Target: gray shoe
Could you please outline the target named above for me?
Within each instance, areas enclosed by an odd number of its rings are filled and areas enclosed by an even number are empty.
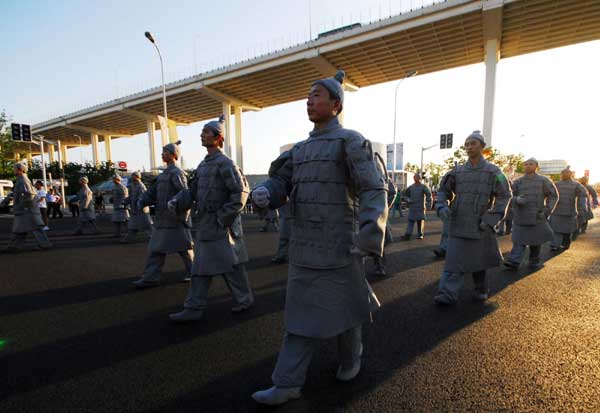
[[[170,319],[175,322],[185,322],[196,321],[202,319],[203,315],[203,310],[194,310],[185,308],[183,311],[176,313],[168,315]]]
[[[358,356],[350,368],[344,369],[342,365],[339,366],[336,376],[337,380],[346,382],[351,380],[355,378],[359,373],[361,368],[361,364],[362,360],[361,359],[363,351],[363,346],[361,342],[360,344],[359,352]]]
[[[231,312],[234,313],[240,313],[244,312],[248,310],[252,307],[252,304],[240,304],[231,308]]]
[[[452,305],[456,304],[456,301],[453,300],[446,295],[444,294],[438,293],[434,298],[434,302],[439,305],[449,306]]]
[[[137,288],[143,289],[146,288],[151,288],[159,286],[159,282],[151,282],[147,281],[142,278],[131,283]]]
[[[297,399],[301,397],[301,387],[281,388],[274,386],[271,388],[253,393],[252,398],[257,402],[262,404],[271,405],[279,405],[285,403],[290,400]]]
[[[512,270],[518,270],[519,266],[519,264],[509,260],[505,260],[503,263],[504,266]]]

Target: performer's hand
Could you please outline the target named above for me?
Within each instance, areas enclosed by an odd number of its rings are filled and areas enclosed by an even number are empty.
[[[526,198],[522,195],[520,195],[516,197],[515,200],[518,205],[522,205],[526,204]]]
[[[490,229],[494,229],[491,226],[486,223],[482,221],[479,226],[482,231],[489,231]]]
[[[268,189],[264,186],[259,186],[251,192],[252,202],[259,208],[266,208],[269,206],[270,198],[270,193]]]
[[[172,200],[168,201],[167,206],[168,210],[173,213],[176,213],[177,207],[177,201],[174,199],[170,199]]]
[[[438,216],[442,219],[447,219],[449,215],[449,208],[446,206],[442,206],[437,209]]]
[[[350,249],[350,253],[355,256],[361,257],[361,258],[369,255],[369,253],[368,252],[363,250],[359,247],[355,245],[353,245]]]

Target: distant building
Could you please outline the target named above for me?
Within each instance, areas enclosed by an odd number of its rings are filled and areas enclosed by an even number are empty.
[[[539,168],[539,173],[546,175],[554,174],[558,174],[568,166],[568,162],[565,160],[538,160]]]
[[[396,143],[396,164],[395,168],[392,167],[394,157],[393,153],[394,149],[394,144],[387,144],[387,169],[390,170],[394,169],[396,170],[403,170],[403,143]]]

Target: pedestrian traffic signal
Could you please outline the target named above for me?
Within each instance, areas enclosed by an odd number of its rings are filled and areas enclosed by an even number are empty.
[[[453,142],[453,135],[454,134],[450,133],[446,135],[446,148],[452,148]]]
[[[12,135],[12,139],[18,141],[22,140],[21,129],[21,125],[17,123],[12,123],[11,126]]]
[[[447,135],[445,134],[441,134],[440,137],[440,149],[445,149],[447,144]]]
[[[22,124],[21,127],[21,132],[22,140],[27,142],[31,142],[32,140],[31,133],[31,129],[30,125]]]

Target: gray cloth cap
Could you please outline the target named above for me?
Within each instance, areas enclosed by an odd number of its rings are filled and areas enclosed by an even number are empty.
[[[313,86],[317,85],[321,85],[327,89],[334,97],[340,100],[341,107],[343,108],[344,98],[343,81],[345,77],[345,72],[342,70],[338,70],[334,77],[321,79],[314,82]]]
[[[483,145],[485,148],[486,144],[485,140],[480,130],[475,130],[466,138],[467,140],[470,139],[476,139],[480,141]]]
[[[216,136],[225,136],[225,131],[224,124],[225,116],[222,114],[217,121],[211,121],[205,124],[204,127],[210,129],[215,135]]]
[[[536,158],[532,157],[528,159],[523,162],[532,162],[536,164],[538,167],[539,165],[539,163]]]
[[[135,171],[131,173],[131,176],[132,178],[135,177],[141,178],[141,173],[139,171]]]
[[[164,146],[163,145],[163,150],[165,150],[169,152],[178,157],[180,156],[180,150],[179,146],[181,143],[181,141],[178,141],[174,143],[170,143]]]
[[[116,174],[112,177],[113,180],[118,179],[116,180],[120,180],[122,179],[120,175]]]
[[[17,162],[14,164],[14,168],[22,171],[25,173],[28,171],[28,167],[27,163],[23,162]]]
[[[82,183],[83,183],[87,184],[89,181],[88,177],[84,176],[83,176],[79,178],[79,182]]]

